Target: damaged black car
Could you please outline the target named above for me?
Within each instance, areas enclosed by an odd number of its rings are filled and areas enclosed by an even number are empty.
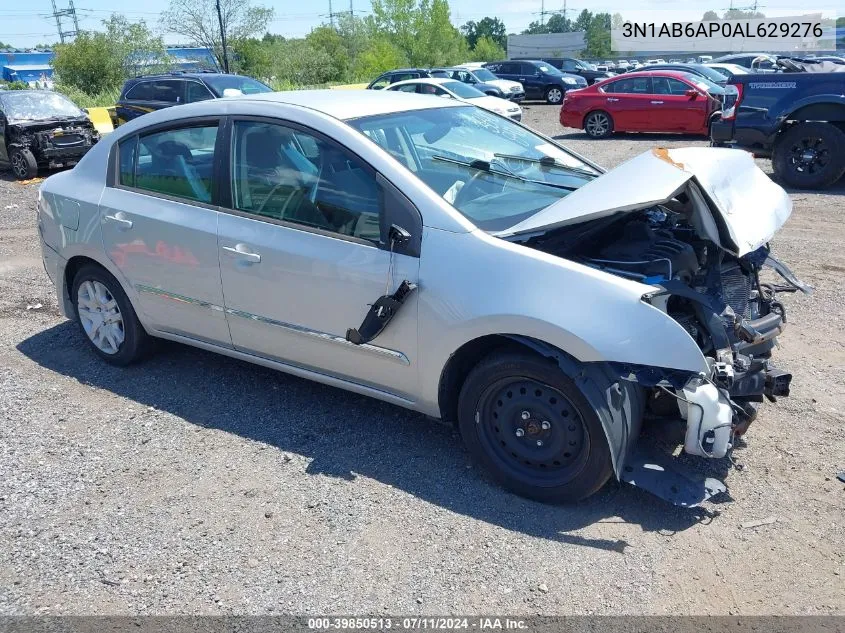
[[[100,138],[88,116],[71,101],[58,93],[40,90],[0,92],[0,165],[8,165],[17,179],[24,180],[35,177],[40,169],[73,166]]]

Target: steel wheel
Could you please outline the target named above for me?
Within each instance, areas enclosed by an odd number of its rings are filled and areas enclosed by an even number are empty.
[[[601,138],[609,135],[612,129],[612,124],[609,116],[603,112],[593,112],[588,114],[585,120],[584,128],[587,134],[594,138]]]
[[[562,101],[563,97],[563,93],[560,88],[552,87],[547,91],[546,95],[546,99],[548,103],[553,104],[558,104]]]
[[[113,355],[118,352],[125,337],[123,318],[118,303],[107,287],[99,281],[87,280],[80,285],[77,292],[77,307],[81,324],[90,341],[101,351],[106,354]]]
[[[531,485],[544,486],[565,484],[582,470],[589,451],[589,435],[586,431],[582,417],[576,406],[560,391],[548,385],[532,379],[515,377],[501,380],[490,386],[480,398],[481,413],[477,429],[480,440],[486,450],[499,462],[499,466],[520,480]]]

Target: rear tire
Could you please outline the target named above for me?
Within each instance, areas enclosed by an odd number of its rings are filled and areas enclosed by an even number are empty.
[[[126,366],[142,358],[149,348],[149,336],[139,321],[132,305],[116,278],[103,268],[92,263],[79,269],[73,281],[71,293],[76,319],[81,331],[95,353],[106,362],[119,366]]]
[[[797,188],[813,189],[829,187],[845,174],[845,133],[832,124],[820,122],[806,122],[793,125],[779,137],[774,147],[772,159],[773,170],[778,178],[788,185]]]
[[[596,139],[608,138],[613,132],[614,128],[613,120],[610,114],[600,110],[596,110],[587,114],[584,119],[584,129],[586,134],[590,137]]]
[[[28,180],[37,176],[38,170],[37,162],[34,156],[30,150],[25,148],[16,148],[11,151],[9,157],[10,163],[13,173],[18,180]]]
[[[475,460],[482,464],[501,485],[521,496],[544,502],[574,502],[592,495],[605,484],[613,472],[611,455],[605,433],[598,415],[573,381],[553,361],[524,353],[494,353],[480,362],[469,374],[460,393],[458,407],[459,428],[465,445]]]

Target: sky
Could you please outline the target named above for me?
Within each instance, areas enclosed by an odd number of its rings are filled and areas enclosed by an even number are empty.
[[[0,0],[0,41],[22,48],[57,41],[57,30],[50,0]],[[492,0],[483,3],[476,0],[450,0],[453,22],[457,27],[471,19],[477,21],[486,16],[498,16],[505,24],[509,33],[520,32],[532,21],[539,19],[543,1],[547,12],[564,9],[563,0]],[[252,0],[256,4],[262,4],[275,9],[275,17],[269,28],[271,32],[290,37],[302,36],[323,22],[328,22],[329,0],[312,0],[309,4],[297,0]],[[131,20],[144,20],[155,29],[159,14],[168,7],[169,0],[147,0],[130,4],[138,9],[123,9],[124,4],[113,0],[75,0],[80,29],[98,29],[101,20],[117,9]],[[684,21],[700,19],[706,10],[713,9],[720,13],[731,5],[730,0],[693,0],[680,3],[675,0],[638,0],[636,19],[667,19]],[[822,12],[827,17],[836,15],[842,0],[813,0],[812,5],[804,7],[794,0],[762,0],[760,10],[770,17]],[[573,18],[584,8],[594,12],[619,12],[625,17],[631,16],[631,0],[604,0],[600,2],[583,0],[566,0],[567,17]],[[369,0],[352,0],[354,12],[359,15],[369,14],[371,7]],[[349,11],[349,0],[331,0],[333,11]],[[734,0],[733,6],[742,7],[752,4],[754,0]],[[166,43],[182,42],[178,36],[164,34]],[[67,7],[69,0],[55,0],[59,10]],[[69,30],[72,25],[66,24],[63,29]]]

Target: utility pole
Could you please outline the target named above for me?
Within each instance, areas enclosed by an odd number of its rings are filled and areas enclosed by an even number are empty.
[[[545,4],[544,0],[541,0],[541,9],[540,13],[541,19],[541,26],[544,25],[545,21]]]
[[[350,0],[349,7],[349,11],[350,17],[354,17],[354,10],[353,1],[355,0]]]
[[[69,0],[69,5],[67,9],[63,10],[58,10],[56,3],[56,0],[52,0],[53,14],[56,21],[57,29],[61,44],[65,42],[65,38],[74,37],[79,33],[79,29],[78,20],[73,2],[73,0]],[[64,16],[70,17],[73,23],[73,30],[64,31],[61,18]]]
[[[329,0],[329,12],[330,24],[333,28],[334,26],[334,14],[332,4],[332,0]]]
[[[220,31],[222,48],[223,58],[224,72],[229,74],[229,64],[226,37],[223,21],[221,8],[220,4],[220,0],[216,0],[216,8]]]

